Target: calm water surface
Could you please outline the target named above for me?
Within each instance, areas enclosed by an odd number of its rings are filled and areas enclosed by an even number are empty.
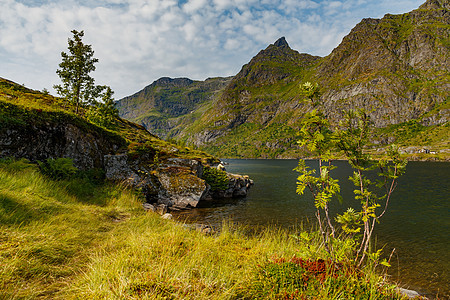
[[[407,172],[400,180],[386,214],[376,226],[377,242],[378,247],[384,247],[387,256],[394,247],[396,251],[391,262],[390,274],[393,281],[401,282],[402,286],[413,289],[426,294],[439,295],[440,299],[450,299],[450,217],[449,213],[450,177],[450,163],[410,162],[407,167]],[[179,213],[175,216],[182,221],[206,223],[218,227],[225,218],[244,224],[259,226],[274,225],[285,227],[291,227],[298,223],[315,224],[313,200],[309,194],[300,197],[295,193],[297,173],[293,171],[297,164],[297,160],[224,160],[230,164],[226,167],[228,172],[248,175],[256,182],[246,198],[212,207],[205,207]],[[346,162],[338,161],[333,163],[338,166],[332,175],[340,181],[342,193],[345,199],[352,199],[354,186],[347,180],[352,171]],[[336,203],[331,209],[335,213],[344,211],[354,201],[344,200],[343,204]],[[310,166],[317,167],[317,161],[307,161]]]

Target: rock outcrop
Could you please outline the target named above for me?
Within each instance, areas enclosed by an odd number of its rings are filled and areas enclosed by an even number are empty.
[[[159,205],[162,204],[172,210],[193,208],[197,206],[200,201],[211,201],[222,198],[241,197],[245,197],[253,182],[246,176],[231,174],[227,174],[229,181],[228,188],[222,191],[218,191],[212,192],[206,182],[201,177],[203,170],[203,166],[199,161],[187,159],[172,158],[161,164],[157,165],[143,161],[139,159],[133,159],[125,154],[120,155],[109,155],[105,156],[105,164],[106,176],[109,180],[120,181],[143,191],[146,196],[147,203]]]
[[[20,110],[12,104],[8,104],[11,110],[15,110],[24,115],[29,114],[30,116],[26,121],[9,124],[5,123],[0,126],[0,157],[14,156],[15,157],[24,157],[32,161],[44,161],[49,158],[56,158],[63,157],[72,158],[75,166],[80,169],[103,168],[105,163],[104,156],[108,154],[117,152],[125,147],[125,140],[119,136],[110,133],[98,127],[85,123],[74,117],[56,112],[44,112],[37,110],[29,112],[24,110]]]
[[[244,176],[236,174],[227,173],[228,182],[228,186],[226,189],[217,191],[211,191],[204,197],[204,201],[212,201],[217,199],[221,199],[238,198],[247,196],[247,194],[250,188],[254,183],[248,176],[244,175]]]

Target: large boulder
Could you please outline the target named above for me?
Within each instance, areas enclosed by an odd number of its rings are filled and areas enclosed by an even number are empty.
[[[147,202],[151,203],[164,204],[171,209],[183,209],[195,207],[208,191],[208,187],[203,179],[200,178],[202,170],[202,166],[199,161],[186,159],[172,158],[161,164],[157,165],[137,159],[130,158],[127,154],[120,155],[105,155],[105,165],[106,177],[108,180],[121,181],[135,188],[142,190],[146,197]]]
[[[207,193],[209,189],[204,180],[198,177],[185,167],[169,167],[160,170],[158,176],[159,181],[161,185],[158,202],[166,204],[173,209],[182,209],[196,207],[199,202]]]
[[[213,191],[209,191],[207,195],[204,198],[204,200],[212,201],[217,199],[245,197],[247,194],[250,188],[254,183],[247,175],[242,176],[237,174],[227,173],[228,183],[228,187],[224,190]]]

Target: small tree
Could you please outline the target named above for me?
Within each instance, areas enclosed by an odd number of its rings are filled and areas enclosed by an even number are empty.
[[[89,108],[87,116],[88,120],[96,124],[107,128],[111,128],[113,126],[114,122],[118,117],[118,110],[114,104],[114,100],[112,96],[114,93],[108,85],[105,92],[102,95],[102,102],[94,101]]]
[[[90,103],[97,98],[104,88],[103,86],[96,86],[94,83],[94,79],[88,74],[95,70],[95,66],[94,64],[98,62],[98,59],[93,57],[94,53],[91,46],[83,43],[82,38],[84,35],[84,31],[80,31],[72,30],[73,38],[68,40],[68,47],[69,53],[61,52],[62,61],[59,65],[60,69],[55,72],[61,77],[62,85],[53,85],[58,94],[65,98],[68,102],[73,103],[76,107],[76,112],[78,115],[79,106],[85,103]]]
[[[355,185],[355,198],[361,202],[361,212],[350,207],[344,214],[336,216],[335,220],[342,225],[342,230],[352,238],[363,229],[359,246],[356,251],[354,260],[360,267],[369,251],[369,246],[375,225],[386,212],[391,196],[397,184],[397,178],[405,172],[406,160],[400,159],[397,149],[393,146],[388,152],[387,158],[377,161],[373,160],[363,151],[367,144],[371,127],[370,117],[363,111],[349,111],[338,129],[332,132],[328,121],[323,114],[314,110],[314,111],[305,115],[300,133],[300,145],[306,145],[311,152],[319,158],[319,175],[315,176],[315,170],[309,170],[304,161],[300,161],[296,170],[301,173],[297,183],[297,193],[302,194],[307,186],[313,195],[317,211],[316,214],[326,250],[334,257],[332,243],[335,232],[328,210],[328,204],[334,195],[339,197],[340,188],[337,180],[331,178],[329,173],[334,167],[330,164],[331,153],[341,150],[354,170],[353,176],[349,178]],[[372,172],[378,168],[378,180],[374,181],[367,177],[367,172]],[[321,218],[321,210],[325,211],[325,218]],[[370,257],[378,257],[378,251]],[[377,189],[383,188],[381,195]],[[325,166],[324,162],[329,162]],[[381,208],[381,212],[377,209]]]
[[[297,188],[297,194],[303,195],[306,186],[313,195],[316,209],[316,216],[322,236],[325,247],[328,253],[333,254],[331,242],[335,234],[335,229],[332,223],[329,213],[328,204],[334,195],[339,196],[340,188],[338,181],[330,177],[330,171],[335,168],[331,163],[331,154],[335,147],[336,143],[333,132],[331,131],[329,122],[320,111],[314,110],[305,115],[302,121],[302,127],[300,131],[300,139],[298,143],[302,146],[306,146],[319,160],[319,176],[315,176],[315,169],[310,170],[306,165],[304,161],[300,159],[298,167],[294,169],[302,174],[298,177]],[[322,210],[325,216],[320,215]]]
[[[344,232],[352,234],[360,231],[361,225],[363,229],[360,245],[356,253],[355,260],[360,267],[366,257],[375,225],[386,212],[391,196],[397,185],[398,178],[405,172],[407,161],[400,158],[397,147],[393,146],[389,149],[385,158],[380,160],[372,160],[368,154],[364,153],[364,148],[368,143],[369,134],[372,122],[366,113],[362,110],[352,110],[347,112],[345,117],[336,133],[338,143],[337,144],[338,148],[343,151],[349,163],[354,170],[353,175],[349,178],[354,184],[356,188],[354,191],[355,199],[359,200],[361,204],[361,210],[358,214],[354,210],[349,209],[342,215],[337,217],[336,220],[343,225]],[[367,177],[367,172],[378,170],[378,177],[375,181],[371,180]],[[377,191],[378,187],[383,192]],[[381,207],[381,212],[376,210]]]

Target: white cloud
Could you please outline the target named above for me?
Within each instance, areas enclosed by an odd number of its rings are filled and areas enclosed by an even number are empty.
[[[205,0],[189,0],[188,2],[183,5],[183,9],[187,14],[192,13],[197,11],[205,7],[207,3],[207,1]]]
[[[85,30],[85,42],[91,44],[99,61],[96,71],[93,75],[98,83],[111,85],[117,98],[129,95],[162,76],[176,77],[180,76],[203,80],[208,77],[233,75],[259,51],[283,35],[294,49],[316,55],[327,55],[351,28],[364,17],[380,17],[387,13],[406,12],[419,6],[423,0],[400,0],[393,4],[388,0],[191,0],[179,2],[174,0],[64,0],[60,1],[52,0],[41,1],[33,0],[0,0],[0,77],[5,77],[36,89],[50,88],[59,81],[55,73],[60,61],[60,52],[65,51],[72,29]]]

